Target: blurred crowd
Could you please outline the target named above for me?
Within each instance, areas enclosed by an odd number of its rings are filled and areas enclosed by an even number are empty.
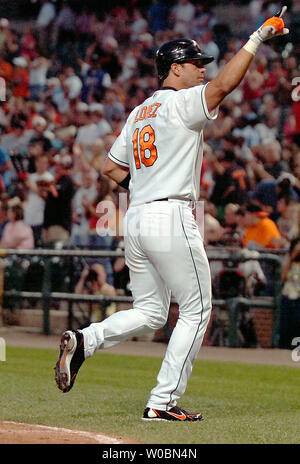
[[[22,22],[9,18],[0,18],[0,196],[0,248],[30,248],[60,244],[65,247],[80,247],[94,249],[115,249],[123,247],[122,222],[126,209],[119,199],[124,190],[100,173],[107,153],[120,132],[129,113],[158,87],[153,60],[156,49],[165,41],[184,36],[195,38],[205,52],[215,57],[215,61],[207,66],[206,79],[211,80],[243,45],[252,31],[280,9],[281,2],[256,0],[243,2],[239,8],[237,2],[201,3],[189,0],[140,2],[135,0],[99,11],[88,4],[79,7],[77,2],[41,0],[37,16]],[[289,36],[261,46],[243,82],[220,105],[218,120],[206,125],[200,200],[204,200],[204,239],[207,246],[233,246],[262,250],[289,250],[300,234],[300,120],[299,33],[300,1],[289,2],[286,24],[292,29]],[[109,293],[115,287],[127,292],[125,261],[102,259],[95,264],[102,266],[99,279],[107,283]],[[116,214],[107,222],[110,228],[113,223],[114,234],[99,234],[99,219],[104,215],[97,207],[101,201],[113,202]],[[97,271],[97,265],[92,276],[85,271],[92,283]]]

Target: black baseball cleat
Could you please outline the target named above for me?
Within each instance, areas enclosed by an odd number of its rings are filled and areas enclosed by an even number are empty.
[[[78,372],[84,360],[84,341],[82,332],[68,330],[63,333],[61,339],[59,357],[55,367],[55,378],[57,386],[63,393],[70,391],[73,385]]]
[[[142,419],[150,421],[152,420],[157,421],[199,421],[204,419],[201,413],[197,414],[187,412],[181,408],[176,406],[167,411],[151,408],[146,408],[143,415]]]

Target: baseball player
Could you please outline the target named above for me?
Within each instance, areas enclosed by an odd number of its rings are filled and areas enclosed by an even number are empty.
[[[162,45],[156,53],[156,67],[161,86],[153,95],[132,111],[120,135],[112,147],[104,167],[104,173],[123,187],[130,187],[130,205],[125,218],[125,258],[130,271],[130,280],[134,303],[132,309],[118,312],[101,322],[93,323],[88,327],[77,331],[68,330],[62,334],[59,357],[55,369],[57,387],[67,393],[72,387],[81,364],[99,349],[111,347],[120,342],[148,331],[155,331],[164,326],[167,320],[171,293],[179,304],[179,316],[168,345],[157,379],[157,384],[152,390],[143,415],[144,420],[198,421],[203,418],[201,413],[189,413],[176,404],[185,391],[192,367],[201,345],[211,313],[211,283],[209,266],[200,233],[193,216],[191,204],[198,199],[203,143],[203,130],[207,121],[216,119],[219,104],[242,80],[259,46],[263,41],[288,32],[281,17],[285,11],[285,6],[278,15],[267,20],[212,81],[204,85],[205,65],[212,61],[213,57],[205,55],[194,40],[186,39],[173,40]]]

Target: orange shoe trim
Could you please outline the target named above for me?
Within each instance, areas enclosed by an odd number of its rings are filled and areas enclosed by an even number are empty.
[[[62,368],[65,364],[67,353],[66,349],[65,349],[63,358],[61,362],[61,363]]]
[[[175,417],[180,420],[184,420],[188,417],[186,415],[182,413],[181,415],[174,413],[173,413],[169,411],[165,411],[169,414]]]

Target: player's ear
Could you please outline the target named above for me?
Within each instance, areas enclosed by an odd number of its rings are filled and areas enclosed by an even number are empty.
[[[179,77],[181,72],[181,64],[179,63],[172,63],[171,66],[171,70],[175,76]]]

